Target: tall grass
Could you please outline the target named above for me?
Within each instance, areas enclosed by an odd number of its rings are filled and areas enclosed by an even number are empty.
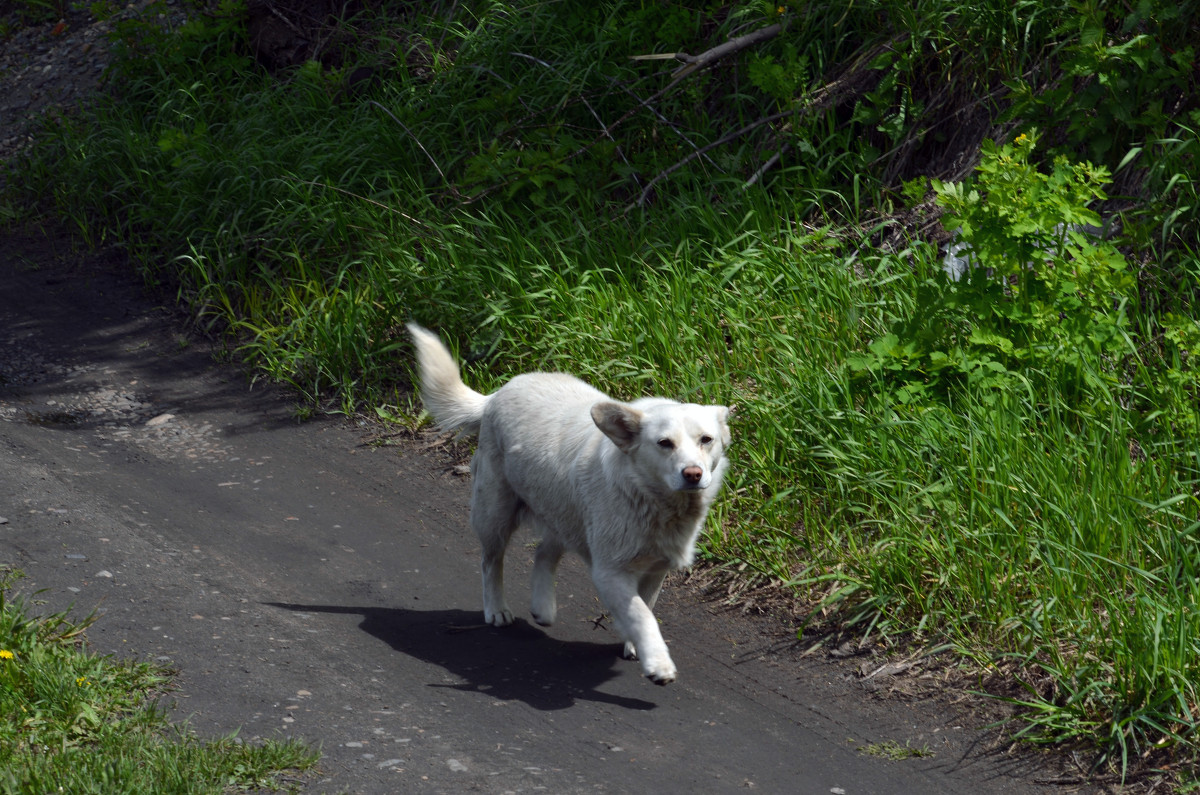
[[[956,3],[927,2],[788,7],[797,33],[746,59],[748,84],[717,71],[651,103],[654,81],[627,55],[704,46],[706,24],[723,37],[775,19],[747,6],[718,17],[663,4],[537,5],[538,17],[496,3],[436,19],[380,23],[362,58],[391,65],[390,79],[364,98],[346,94],[341,73],[310,63],[281,80],[227,64],[179,75],[129,74],[118,102],[100,105],[84,123],[66,126],[23,166],[23,182],[94,241],[113,240],[129,248],[147,277],[177,285],[181,299],[248,359],[332,410],[412,411],[403,320],[434,326],[459,350],[470,383],[487,392],[514,373],[537,368],[570,370],[623,399],[649,393],[735,405],[734,465],[703,542],[706,556],[785,583],[813,608],[809,632],[848,624],[860,631],[952,647],[1024,684],[1025,735],[1043,741],[1088,740],[1112,763],[1125,766],[1158,750],[1195,757],[1199,670],[1200,430],[1195,421],[1200,330],[1189,302],[1198,275],[1194,247],[1173,245],[1169,292],[1144,287],[1133,356],[1090,363],[1106,374],[1087,390],[1066,370],[1027,370],[1006,392],[955,390],[934,401],[904,402],[886,381],[854,376],[845,363],[898,320],[913,316],[940,264],[935,247],[918,239],[884,248],[864,217],[894,202],[893,181],[950,160],[938,147],[970,160],[983,129],[962,120],[997,113],[1000,83],[1046,67],[1065,23],[1040,4],[991,4],[966,15]],[[1154,177],[1164,184],[1133,229],[1132,253],[1141,256],[1190,229],[1186,211],[1154,226],[1151,207],[1192,190],[1191,150],[1183,141]],[[638,202],[652,178],[729,129],[786,106],[799,96],[791,131],[775,126],[694,159]],[[745,178],[779,148],[798,153],[751,187]]]

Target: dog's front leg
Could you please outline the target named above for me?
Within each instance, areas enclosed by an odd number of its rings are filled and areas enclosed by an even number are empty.
[[[664,563],[647,570],[639,577],[638,592],[649,609],[653,611],[663,583],[668,571],[668,566]]]
[[[625,640],[625,657],[640,659],[643,674],[657,684],[664,685],[675,680],[677,672],[652,612],[639,593],[639,578],[637,574],[621,570],[604,569],[594,566],[592,574],[599,595],[613,616],[616,627]]]
[[[665,564],[649,568],[638,577],[638,594],[652,613],[668,570],[667,566]],[[627,640],[624,647],[623,656],[627,659],[633,660],[637,659],[637,651],[633,642]]]

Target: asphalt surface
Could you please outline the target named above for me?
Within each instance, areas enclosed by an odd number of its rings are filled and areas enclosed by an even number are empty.
[[[93,651],[164,662],[179,670],[174,715],[204,736],[239,731],[242,738],[293,736],[322,746],[320,770],[293,783],[310,792],[562,792],[1014,793],[1055,791],[1034,783],[1048,772],[1035,757],[1010,755],[1008,743],[950,697],[909,702],[867,694],[848,663],[800,654],[786,636],[704,600],[678,576],[668,582],[657,612],[680,672],[679,682],[660,688],[639,675],[637,663],[620,660],[617,639],[603,624],[592,586],[577,562],[565,561],[559,582],[559,623],[545,630],[524,619],[504,630],[482,626],[476,545],[466,525],[469,483],[421,440],[372,445],[378,430],[335,418],[300,423],[289,395],[214,359],[209,344],[187,333],[174,310],[149,297],[114,255],[72,253],[62,239],[9,236],[0,241],[0,564],[24,570],[23,593],[41,589],[46,611],[73,604],[80,615],[96,608],[102,617],[88,632]],[[530,545],[510,549],[510,603],[527,604]],[[894,762],[866,752],[884,741],[928,750],[930,754]]]

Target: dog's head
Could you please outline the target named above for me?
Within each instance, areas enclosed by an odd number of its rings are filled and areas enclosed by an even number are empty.
[[[728,423],[729,410],[726,406],[685,404],[663,399],[644,399],[631,404],[604,401],[594,405],[590,413],[596,425],[620,450],[631,458],[638,469],[649,474],[673,491],[695,491],[719,485],[724,468],[723,453],[731,438]]]

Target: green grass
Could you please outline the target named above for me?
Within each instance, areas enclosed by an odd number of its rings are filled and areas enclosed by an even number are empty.
[[[935,755],[926,745],[915,748],[906,743],[902,745],[895,740],[887,740],[865,746],[858,749],[859,753],[869,756],[895,761],[901,761],[914,758],[929,758]]]
[[[0,576],[0,791],[8,793],[70,792],[75,793],[221,793],[233,788],[280,788],[280,774],[299,772],[314,766],[318,754],[295,742],[242,743],[233,736],[212,740],[199,740],[183,726],[173,725],[157,702],[170,685],[170,673],[158,666],[90,654],[83,635],[96,616],[73,621],[67,613],[41,614],[33,600],[13,593],[14,574]]]
[[[358,43],[348,57],[383,68],[388,78],[365,96],[346,95],[341,70],[310,63],[277,79],[247,62],[235,13],[171,37],[141,28],[131,41],[158,58],[122,61],[118,97],[78,123],[61,125],[24,161],[2,212],[27,218],[22,201],[71,220],[88,240],[124,245],[147,278],[165,283],[238,353],[328,410],[414,417],[404,320],[435,327],[466,361],[466,380],[484,392],[530,368],[570,370],[623,399],[651,393],[735,405],[733,465],[703,542],[708,561],[783,583],[810,611],[807,633],[844,629],[955,650],[978,665],[1016,678],[1023,716],[1012,731],[1035,741],[1083,743],[1120,771],[1196,760],[1200,670],[1200,449],[1196,229],[1196,110],[1181,61],[1195,17],[1160,31],[1161,49],[1141,34],[1160,22],[1101,3],[1103,13],[996,2],[963,14],[957,3],[785,5],[792,22],[776,40],[664,93],[669,78],[627,55],[702,49],[777,18],[754,4],[710,13],[678,5],[537,3],[511,14],[505,4],[455,4],[455,14],[342,21],[339,31]],[[849,366],[886,333],[924,316],[951,325],[941,337],[970,334],[972,312],[1004,312],[1005,290],[991,289],[989,303],[939,311],[951,288],[940,282],[926,203],[900,214],[904,180],[928,175],[959,182],[984,136],[1039,123],[1050,154],[1110,157],[1125,236],[1117,242],[1139,276],[1121,346],[1074,354],[1037,338],[1037,357],[1012,357],[1007,380],[989,389],[915,372],[931,389],[906,392],[888,372]],[[1075,84],[1077,101],[1125,103],[1102,152],[1080,126],[1090,116],[1057,90],[1086,62],[1106,79]],[[1056,328],[1057,313],[1031,307],[1027,326]],[[746,185],[779,150],[784,159]]]

